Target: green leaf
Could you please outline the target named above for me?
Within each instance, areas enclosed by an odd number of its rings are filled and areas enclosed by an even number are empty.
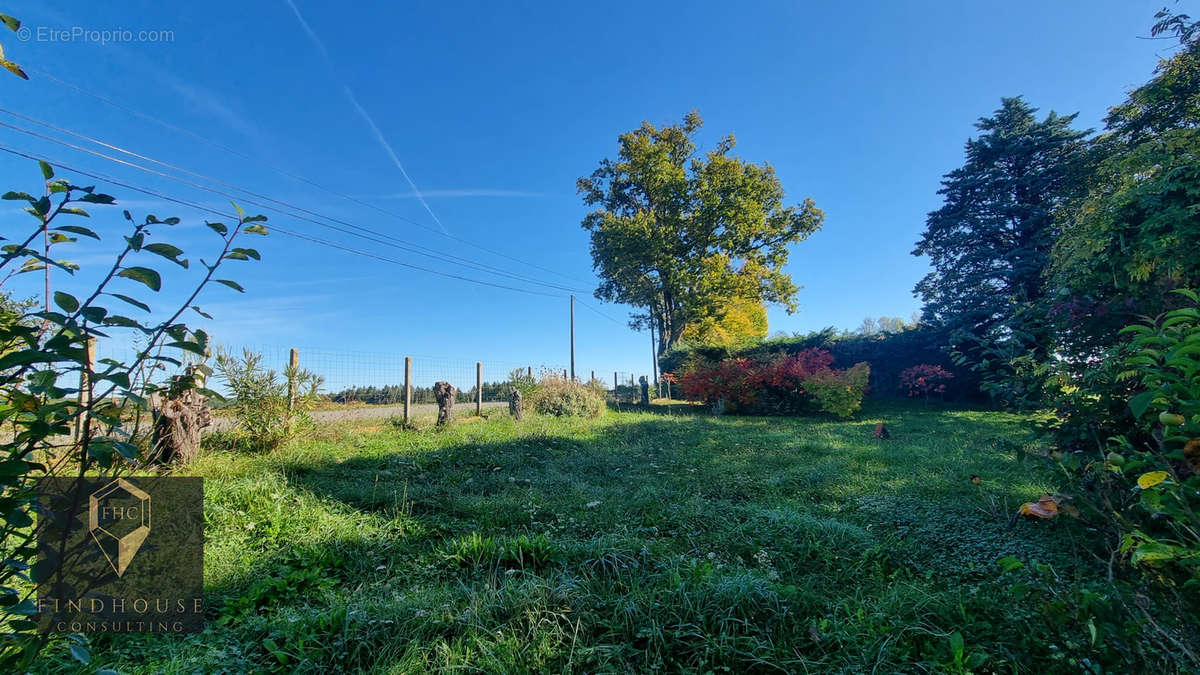
[[[100,236],[90,229],[84,227],[72,225],[65,225],[54,228],[54,230],[67,232],[100,240]]]
[[[1148,541],[1137,546],[1132,553],[1130,557],[1130,563],[1135,566],[1142,564],[1153,564],[1173,560],[1179,557],[1179,552],[1175,547],[1155,541]]]
[[[1129,400],[1129,406],[1135,417],[1139,418],[1143,416],[1156,395],[1155,391],[1148,391],[1136,395]]]
[[[121,294],[111,293],[112,296],[147,312],[151,312],[151,308],[148,305],[128,296]]]
[[[114,449],[111,441],[100,439],[92,441],[88,445],[88,455],[97,460],[100,465],[104,467],[111,466]]]
[[[188,260],[179,260],[178,256],[185,252],[181,249],[168,243],[151,243],[143,247],[143,250],[151,252],[161,256],[185,268],[188,268]]]
[[[120,454],[128,459],[137,459],[139,450],[137,446],[127,442],[119,441],[114,441],[113,445]]]
[[[0,357],[0,372],[16,366],[24,366],[39,363],[49,363],[62,361],[67,359],[58,354],[52,352],[38,351],[31,349],[13,351]]]
[[[111,373],[107,373],[99,376],[99,379],[111,382],[124,389],[128,389],[131,384],[129,373],[125,371],[118,370]]]
[[[9,511],[5,515],[5,521],[10,525],[17,528],[27,527],[33,524],[33,520],[25,510],[18,507]]]
[[[90,218],[90,214],[82,209],[74,207],[64,207],[60,209],[60,213],[79,216],[86,217]]]
[[[268,231],[266,227],[256,224],[252,224],[254,225],[249,225],[244,228],[243,232],[248,234],[267,235]]]
[[[255,260],[261,260],[261,256],[257,250],[249,248],[235,248],[231,251],[238,253]]]
[[[21,27],[21,22],[17,19],[11,16],[4,14],[0,14],[0,22],[2,22],[12,31],[16,31]]]
[[[239,292],[245,292],[243,287],[239,284],[231,280],[217,279],[216,282],[227,286]]]
[[[949,645],[951,653],[955,658],[961,658],[965,648],[965,642],[961,632],[956,631],[949,636]]]
[[[39,161],[39,165],[43,176],[45,180],[49,180],[54,177],[54,173],[53,169],[50,164],[43,161]]]
[[[228,229],[223,223],[215,222],[206,222],[205,224],[211,229],[219,234],[223,236],[228,233]]]
[[[0,198],[6,200],[22,200],[30,203],[34,203],[38,200],[28,193],[10,191],[4,193]]]
[[[55,304],[69,314],[76,312],[79,308],[79,301],[73,296],[67,293],[56,290],[53,294]]]
[[[192,309],[198,313],[198,314],[207,319],[212,320],[213,318],[211,315],[203,311],[197,306],[192,306]]]
[[[82,309],[81,312],[82,316],[88,321],[94,323],[101,323],[107,314],[107,308],[91,306]]]
[[[71,644],[69,650],[72,657],[84,665],[88,665],[91,661],[91,655],[87,648],[79,644]]]
[[[157,291],[161,290],[161,278],[158,272],[152,269],[144,267],[129,267],[120,271],[116,276],[132,279],[141,282],[152,290]]]
[[[117,315],[109,315],[103,320],[103,325],[108,326],[114,326],[140,329],[144,332],[150,332],[142,324],[128,317]]]
[[[112,205],[116,203],[115,198],[107,194],[93,193],[83,195],[80,199],[80,201],[88,203]]]
[[[202,356],[206,356],[206,351],[203,345],[194,342],[180,341],[175,341],[164,345],[164,347],[172,348],[176,348]]]
[[[997,560],[997,564],[1001,567],[1002,571],[1006,572],[1023,567],[1024,563],[1020,560],[1012,556],[1006,556]]]

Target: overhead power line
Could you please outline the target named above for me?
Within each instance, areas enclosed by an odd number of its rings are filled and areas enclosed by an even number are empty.
[[[167,129],[190,137],[204,144],[232,155],[255,163],[285,177],[407,223],[452,240],[469,247],[578,283],[591,283],[538,264],[531,262],[482,246],[471,240],[453,235],[421,222],[383,208],[378,205],[321,184],[294,172],[277,166],[258,157],[229,146],[110,98],[40,70],[28,67],[24,69],[38,76]]]
[[[624,322],[614,318],[587,303],[580,298],[576,297],[576,300],[586,308],[606,319],[619,325],[625,325]]]
[[[301,233],[291,231],[272,224],[268,228],[275,232],[335,249],[439,276],[455,279],[480,285],[547,297],[563,298],[568,296],[562,293],[552,293],[510,286],[472,278],[408,263],[369,252],[356,249]],[[138,186],[101,173],[86,170],[46,157],[0,145],[0,151],[34,161],[42,161],[72,172],[134,191],[149,196],[185,206],[224,218],[237,219],[236,214],[221,211],[199,204],[167,195],[160,192]]]
[[[75,144],[6,122],[0,122],[0,126],[46,141],[195,188],[271,211],[380,244],[457,265],[523,282],[569,292],[582,292],[578,289],[517,274],[492,266],[420,246],[396,237],[313,211],[292,205],[174,165],[136,153],[88,136],[0,108],[0,112],[47,127],[120,152],[209,181],[252,196],[253,198],[236,195]],[[339,227],[293,212],[299,211],[352,228]],[[269,202],[264,204],[254,198]]]

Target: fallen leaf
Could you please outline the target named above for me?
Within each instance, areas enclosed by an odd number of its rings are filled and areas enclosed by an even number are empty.
[[[1036,502],[1028,502],[1022,505],[1019,510],[1019,514],[1029,517],[1034,517],[1048,519],[1056,517],[1059,512],[1059,505],[1057,500],[1049,495],[1044,495]]]

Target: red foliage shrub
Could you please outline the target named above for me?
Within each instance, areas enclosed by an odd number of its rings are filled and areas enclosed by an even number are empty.
[[[849,371],[832,370],[833,357],[828,351],[812,348],[791,356],[780,356],[763,362],[742,358],[724,360],[714,365],[694,367],[678,378],[684,394],[688,400],[714,403],[723,397],[727,411],[751,414],[791,414],[817,409],[845,416],[858,407],[866,386],[867,364],[860,364]],[[840,399],[837,404],[832,403],[831,397]]]
[[[900,388],[906,392],[909,397],[922,397],[927,398],[932,394],[943,394],[946,390],[946,382],[953,378],[952,374],[940,366],[927,364],[919,364],[902,371],[900,378]]]

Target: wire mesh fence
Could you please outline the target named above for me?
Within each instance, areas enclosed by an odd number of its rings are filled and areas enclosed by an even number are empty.
[[[332,403],[398,405],[403,403],[407,356],[413,405],[436,404],[432,389],[435,382],[444,381],[451,383],[457,390],[457,403],[474,403],[478,389],[482,389],[482,403],[507,402],[509,385],[514,379],[529,378],[536,380],[548,375],[566,378],[571,374],[567,364],[452,358],[388,352],[337,350],[252,343],[233,347],[222,347],[239,355],[243,349],[262,356],[262,366],[281,376],[295,354],[298,366],[322,378],[320,393]],[[581,367],[577,364],[574,378],[582,382],[594,380],[605,389],[628,398],[638,389],[641,374],[624,371],[607,371]],[[101,340],[96,346],[96,359],[132,360],[137,346]],[[219,377],[212,384],[219,392],[224,386]],[[163,371],[161,377],[173,374]]]
[[[433,384],[444,380],[456,387],[458,403],[475,402],[480,383],[483,403],[507,402],[509,384],[516,378],[539,379],[544,376],[570,377],[569,367],[564,364],[452,358],[412,354],[323,349],[272,345],[246,345],[246,349],[263,355],[264,365],[281,371],[290,361],[292,349],[297,349],[298,366],[323,378],[321,392],[334,403],[402,404],[404,395],[406,356],[409,360],[413,404],[434,404]],[[575,379],[585,382],[594,379],[607,390],[614,390],[614,382],[624,386],[636,385],[637,376],[632,373],[581,369],[577,363]]]

